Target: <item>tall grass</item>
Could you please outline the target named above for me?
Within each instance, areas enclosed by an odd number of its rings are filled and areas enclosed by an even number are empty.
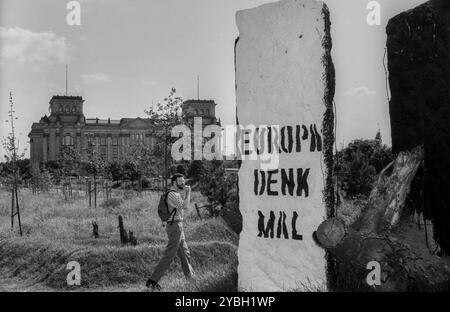
[[[141,196],[126,199],[119,193],[115,195],[118,200],[112,205],[101,205],[101,200],[96,208],[89,208],[86,198],[65,201],[61,194],[41,194],[35,197],[25,188],[19,192],[24,237],[20,237],[11,230],[9,210],[10,198],[8,193],[0,190],[0,271],[2,277],[15,278],[26,281],[30,284],[42,284],[56,290],[67,290],[66,277],[69,271],[65,269],[68,262],[74,260],[80,262],[82,286],[76,290],[143,290],[145,281],[161,256],[167,241],[165,230],[161,225],[157,212],[158,194],[154,192],[148,192]],[[161,281],[164,291],[235,291],[237,287],[237,236],[225,224],[221,219],[212,219],[200,220],[193,208],[186,214],[185,230],[186,238],[192,254],[192,264],[196,273],[196,279],[191,282],[185,281],[178,259],[173,262],[167,274]],[[138,240],[138,246],[121,246],[118,228],[118,215],[123,217],[126,230],[134,233]],[[92,221],[98,223],[100,238],[92,238]],[[198,194],[194,195],[199,200],[205,200]]]

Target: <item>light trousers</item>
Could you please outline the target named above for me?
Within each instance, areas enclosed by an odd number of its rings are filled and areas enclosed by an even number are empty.
[[[186,278],[192,278],[194,272],[190,263],[190,252],[186,242],[183,227],[181,222],[173,222],[173,225],[169,222],[166,226],[166,230],[168,237],[168,243],[165,249],[162,257],[153,272],[151,279],[157,282],[161,279],[169,267],[176,255],[180,258],[183,271]]]

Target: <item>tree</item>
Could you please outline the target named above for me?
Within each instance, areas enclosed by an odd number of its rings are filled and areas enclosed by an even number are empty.
[[[332,288],[341,290],[355,290],[345,288],[352,285],[348,281],[356,280],[358,290],[371,289],[365,283],[361,284],[368,274],[366,267],[369,262],[376,261],[380,267],[380,271],[383,281],[377,287],[377,291],[404,291],[433,290],[440,284],[448,291],[448,283],[449,271],[444,269],[441,262],[427,261],[424,266],[424,258],[420,256],[419,244],[410,245],[396,229],[402,222],[411,184],[425,157],[425,150],[419,146],[410,151],[400,152],[394,161],[381,171],[376,181],[366,204],[353,220],[342,218],[340,216],[328,219],[321,224],[313,234],[315,241],[333,256],[335,265]]]
[[[126,161],[122,163],[122,179],[127,180],[134,181],[138,179],[139,175],[136,167],[133,163]]]
[[[230,199],[233,190],[237,189],[237,176],[233,174],[227,174],[225,169],[229,166],[233,166],[233,164],[226,161],[218,160],[213,160],[204,162],[202,171],[200,175],[199,184],[200,192],[207,197],[212,207],[210,213],[211,216],[216,216],[220,213],[220,209],[226,205]]]
[[[130,169],[132,168],[139,182],[139,191],[142,191],[142,184],[144,176],[153,174],[157,171],[155,166],[152,166],[154,156],[150,148],[146,146],[142,145],[136,145],[130,147],[124,157],[124,161]]]
[[[112,161],[114,162],[109,163],[106,169],[106,170],[113,181],[117,181],[123,179],[123,165],[122,163],[117,161]]]
[[[19,203],[18,194],[18,186],[20,178],[20,169],[18,163],[20,160],[24,158],[24,153],[26,152],[20,153],[19,150],[19,145],[15,133],[15,120],[19,119],[15,115],[14,103],[13,101],[12,92],[10,92],[9,97],[10,109],[8,113],[9,119],[5,121],[10,124],[11,131],[3,142],[3,146],[6,152],[5,158],[8,164],[8,171],[10,172],[9,179],[11,187],[11,192],[12,196],[11,201],[11,229],[14,230],[14,217],[17,216],[19,227],[19,232],[22,237],[22,228],[21,223]]]
[[[30,180],[34,196],[35,195],[36,195],[38,191],[47,192],[48,192],[52,184],[52,176],[50,172],[44,166],[42,170],[37,165],[32,167],[31,172],[31,176]]]
[[[100,154],[95,148],[94,144],[91,142],[89,142],[86,154],[87,155],[84,163],[86,172],[93,176],[95,181],[99,176],[100,176],[105,173],[106,166],[106,162]]]
[[[375,137],[375,141],[380,144],[382,143],[382,138],[380,130],[378,130],[376,135]]]
[[[208,198],[210,205],[206,206],[211,217],[221,216],[231,229],[238,234],[242,231],[242,216],[239,210],[238,189],[238,183],[237,174],[234,172],[227,172],[227,168],[238,168],[238,161],[229,161],[213,160],[211,161],[204,161],[199,176],[198,183],[201,194]]]
[[[52,179],[55,184],[59,184],[63,175],[63,169],[61,163],[58,161],[56,161],[52,160],[54,161],[49,161],[43,164],[47,171],[48,170],[52,177]]]
[[[61,150],[58,160],[62,170],[62,174],[65,176],[79,176],[80,172],[81,162],[81,156],[76,149],[73,148],[69,146],[64,146]]]
[[[169,168],[173,166],[174,162],[173,158],[171,156],[171,145],[175,142],[177,138],[173,138],[171,135],[172,128],[182,123],[184,119],[181,108],[182,98],[175,95],[176,89],[172,88],[168,97],[164,99],[164,104],[158,103],[156,110],[152,107],[145,111],[151,121],[151,127],[152,135],[157,139],[153,150],[152,151],[153,156],[152,163],[157,173],[165,178],[164,186],[167,191],[167,181],[169,177]]]
[[[84,164],[86,172],[93,177],[94,189],[91,188],[90,181],[88,184],[89,202],[89,206],[91,206],[91,192],[94,192],[94,207],[97,208],[97,178],[105,174],[106,172],[106,163],[102,156],[98,152],[95,148],[94,144],[92,142],[88,142],[88,147],[86,153],[87,156]]]
[[[200,177],[204,166],[203,165],[203,161],[199,160],[194,160],[190,162],[187,172],[188,177],[194,180],[195,181],[199,180]]]
[[[339,183],[339,187],[345,192],[347,197],[350,198],[361,195],[368,196],[376,178],[383,168],[393,160],[393,156],[390,148],[382,144],[380,132],[378,132],[374,140],[355,140],[342,150],[337,153],[335,159],[335,173]]]

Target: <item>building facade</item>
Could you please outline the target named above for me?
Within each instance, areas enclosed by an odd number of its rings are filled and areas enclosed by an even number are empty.
[[[125,155],[130,146],[137,145],[143,145],[153,149],[156,141],[151,132],[151,120],[144,118],[123,118],[119,120],[85,118],[83,111],[84,99],[80,96],[53,96],[50,102],[50,116],[43,116],[38,123],[33,123],[30,135],[30,160],[32,164],[58,160],[62,150],[66,147],[76,150],[83,158],[87,156],[88,148],[95,148],[102,157],[108,162],[117,161]],[[204,126],[211,124],[218,124],[215,115],[215,102],[208,100],[187,100],[182,105],[183,111],[188,120],[196,116],[202,116]]]
[[[220,121],[215,116],[215,107],[217,104],[212,100],[188,100],[183,102],[182,109],[189,123],[192,123],[194,117],[202,117],[203,126],[214,124],[220,125]]]

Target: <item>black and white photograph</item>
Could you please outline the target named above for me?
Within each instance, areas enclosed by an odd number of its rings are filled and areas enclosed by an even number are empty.
[[[0,292],[138,293],[156,298],[172,293],[162,304],[175,311],[219,308],[275,308],[283,302],[276,294],[289,293],[288,301],[304,293],[441,293],[450,291],[450,0],[77,0],[0,0]]]

